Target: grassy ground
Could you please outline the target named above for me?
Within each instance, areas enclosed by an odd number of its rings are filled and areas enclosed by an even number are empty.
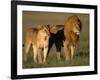
[[[89,54],[90,56],[89,49],[89,15],[87,14],[76,14],[80,19],[82,22],[82,31],[80,37],[79,43],[78,43],[75,57],[73,61],[70,60],[69,63],[66,64],[65,60],[64,51],[62,47],[61,58],[61,59],[59,62],[56,57],[56,52],[55,47],[54,45],[50,52],[47,59],[47,64],[35,64],[33,61],[33,54],[32,56],[33,53],[31,48],[29,53],[30,55],[28,57],[28,61],[26,62],[23,61],[23,68],[38,68],[42,67],[40,68],[45,67],[59,67],[63,66],[61,67],[66,66],[66,67],[69,66],[82,66],[89,65]],[[56,13],[47,13],[41,12],[43,13],[39,12],[31,12],[25,11],[27,12],[23,12],[23,38],[24,36],[24,30],[28,27],[33,25],[42,24],[64,24],[65,21],[68,16],[75,14],[73,13],[58,13],[60,14]],[[23,49],[23,53],[24,55],[24,51]]]
[[[64,66],[62,67],[67,66],[65,67],[70,66],[82,66],[89,65],[89,56],[88,54],[87,56],[88,52],[84,53],[79,52],[81,53],[77,54],[76,55],[73,61],[71,59],[68,64],[67,62],[66,64],[65,59],[63,54],[61,55],[61,59],[59,62],[57,59],[55,53],[49,54],[47,61],[47,64],[35,64],[33,61],[33,60],[32,56],[29,56],[29,58],[27,62],[28,63],[23,62],[23,68],[36,68],[49,67],[59,67]]]

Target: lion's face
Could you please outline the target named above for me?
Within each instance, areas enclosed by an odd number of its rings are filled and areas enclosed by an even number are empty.
[[[78,22],[76,23],[74,23],[73,26],[74,26],[72,30],[76,35],[80,35],[81,30],[80,25],[80,23]]]
[[[45,25],[43,31],[46,32],[44,33],[50,37],[50,26],[49,25]]]
[[[41,26],[38,33],[38,44],[41,44],[42,48],[44,46],[48,46],[50,35],[50,29],[49,25],[39,25]]]

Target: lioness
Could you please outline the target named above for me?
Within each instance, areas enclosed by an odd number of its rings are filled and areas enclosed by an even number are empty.
[[[50,33],[49,25],[39,25],[35,28],[30,28],[26,30],[25,37],[25,44],[24,42],[25,46],[25,61],[27,61],[27,54],[28,56],[30,46],[32,45],[34,55],[33,59],[34,57],[34,62],[37,63],[37,57],[38,55],[38,60],[41,65],[42,61],[42,56],[41,51],[43,47],[44,51],[44,55],[43,59],[44,57],[43,62],[46,63],[46,61],[48,50],[49,41]]]
[[[69,59],[69,54],[71,50],[71,59],[73,59],[74,58],[76,46],[79,39],[80,31],[81,33],[82,25],[80,19],[77,17],[79,16],[73,15],[69,17],[65,23],[64,28],[64,33],[65,39],[64,44],[64,48],[66,60],[67,62]]]

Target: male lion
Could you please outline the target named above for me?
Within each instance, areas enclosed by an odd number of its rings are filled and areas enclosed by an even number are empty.
[[[26,30],[25,39],[25,44],[24,42],[25,48],[25,58],[24,58],[26,62],[27,60],[27,56],[29,53],[29,49],[31,45],[33,49],[34,56],[33,59],[34,57],[34,62],[37,63],[37,57],[38,55],[38,60],[41,65],[42,61],[42,56],[41,52],[42,48],[44,49],[44,53],[43,62],[46,63],[46,61],[48,50],[49,41],[50,33],[49,25],[39,25],[35,28],[30,28]]]
[[[65,39],[64,44],[64,48],[66,60],[66,63],[69,59],[69,54],[71,50],[71,59],[73,59],[74,58],[76,46],[79,39],[79,35],[82,27],[80,19],[77,17],[79,16],[73,15],[69,17],[65,23],[64,28],[64,33]]]

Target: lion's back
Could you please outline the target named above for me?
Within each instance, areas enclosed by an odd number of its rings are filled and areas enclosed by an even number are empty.
[[[32,42],[36,41],[37,37],[38,29],[34,28],[28,28],[25,33],[25,42],[30,42],[28,41]]]

